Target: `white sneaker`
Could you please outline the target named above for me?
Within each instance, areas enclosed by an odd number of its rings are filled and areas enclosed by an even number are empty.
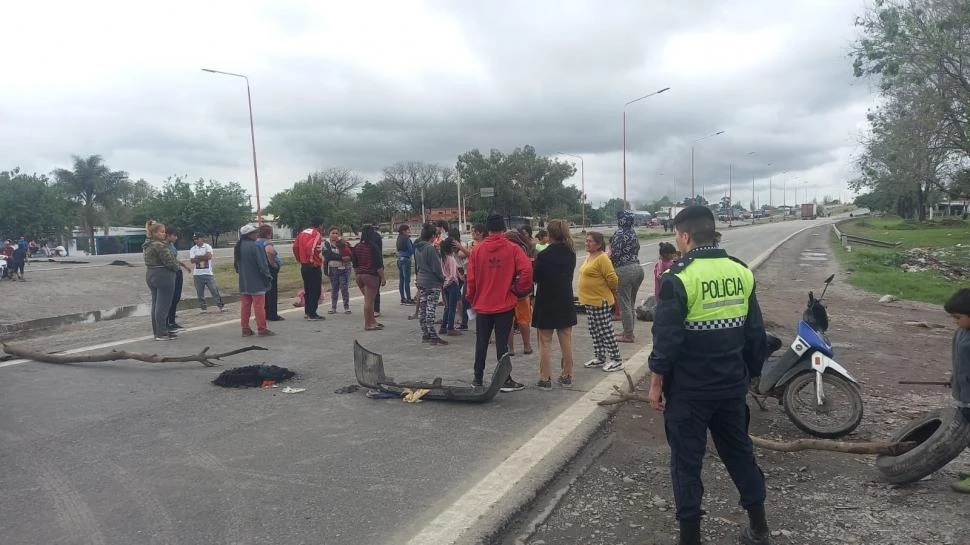
[[[609,362],[604,364],[602,368],[603,372],[610,372],[619,371],[623,369],[623,362],[618,360],[612,360]]]
[[[199,314],[207,314],[208,312],[208,310],[206,309],[200,309],[199,312]]]
[[[604,362],[595,356],[594,358],[584,363],[583,366],[586,368],[593,368],[603,366]]]

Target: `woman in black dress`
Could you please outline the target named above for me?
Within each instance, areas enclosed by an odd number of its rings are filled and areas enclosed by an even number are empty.
[[[549,221],[546,228],[551,244],[537,255],[534,262],[534,281],[537,286],[533,313],[532,326],[538,330],[539,358],[539,380],[536,387],[547,391],[552,387],[550,363],[550,353],[553,333],[557,334],[562,355],[561,364],[561,374],[558,381],[561,386],[570,386],[572,382],[573,363],[572,342],[572,329],[577,323],[573,292],[573,280],[576,263],[576,257],[568,225],[565,220],[558,219]]]

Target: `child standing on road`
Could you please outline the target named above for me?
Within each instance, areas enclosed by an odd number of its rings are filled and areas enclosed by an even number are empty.
[[[655,265],[654,272],[654,278],[655,286],[654,295],[658,294],[659,290],[661,275],[672,267],[679,254],[677,250],[672,243],[662,241],[659,245],[659,259]]]
[[[970,421],[970,289],[966,288],[959,290],[950,297],[944,305],[944,309],[955,321],[957,327],[953,337],[952,346],[952,372],[950,382],[953,396],[966,420]],[[951,485],[954,490],[963,493],[970,493],[970,473],[961,473],[958,481]]]

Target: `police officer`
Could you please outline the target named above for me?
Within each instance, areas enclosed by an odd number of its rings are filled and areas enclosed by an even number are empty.
[[[715,218],[707,207],[694,205],[681,210],[672,221],[676,243],[683,256],[661,279],[653,328],[653,349],[648,362],[652,374],[649,395],[652,408],[664,412],[666,437],[671,451],[671,473],[681,545],[701,545],[700,523],[703,489],[701,470],[709,430],[720,457],[740,494],[740,505],[747,510],[750,523],[741,533],[740,542],[749,545],[769,545],[769,535],[764,508],[765,492],[764,477],[756,461],[748,432],[749,414],[745,399],[750,377],[759,375],[765,351],[765,334],[761,312],[754,293],[755,283],[753,273],[741,262],[714,246]]]

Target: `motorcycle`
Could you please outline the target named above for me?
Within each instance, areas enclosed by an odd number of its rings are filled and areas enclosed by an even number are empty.
[[[797,327],[797,336],[780,358],[766,358],[760,377],[753,380],[750,392],[762,408],[767,397],[776,397],[782,405],[787,415],[800,430],[817,437],[836,438],[852,432],[860,423],[863,415],[863,405],[857,380],[842,366],[835,361],[832,346],[825,334],[829,324],[827,311],[822,302],[826,291],[834,278],[834,274],[826,278],[821,296],[817,298],[809,290],[807,306]],[[779,338],[768,334],[769,355],[783,346]]]

